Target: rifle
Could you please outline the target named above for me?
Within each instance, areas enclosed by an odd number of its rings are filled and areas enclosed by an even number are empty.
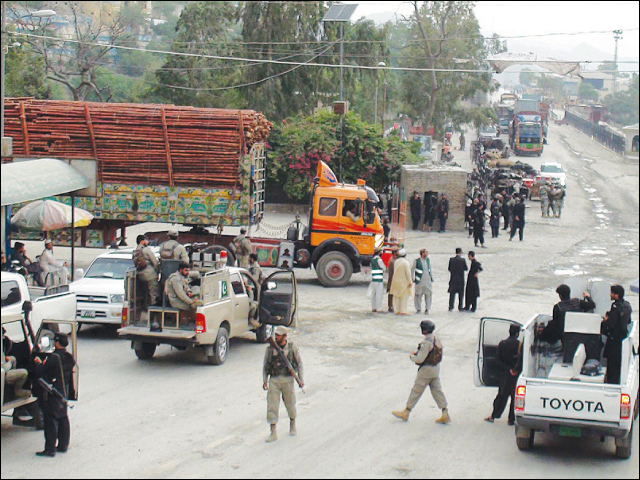
[[[303,393],[306,393],[302,385],[302,382],[292,366],[284,352],[280,347],[275,341],[274,337],[269,337],[268,341],[271,346],[276,350],[281,358],[285,363],[291,375],[295,380],[297,382]]]
[[[68,399],[58,390],[51,384],[47,382],[42,378],[38,379],[38,383],[42,388],[47,393],[59,398],[65,406],[67,406],[73,410],[73,406],[69,404]]]

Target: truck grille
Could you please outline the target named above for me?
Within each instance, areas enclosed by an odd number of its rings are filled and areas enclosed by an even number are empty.
[[[102,311],[97,311],[93,312],[93,316],[89,317],[83,317],[83,312],[86,312],[83,310],[77,310],[76,316],[84,318],[107,318],[107,313]]]
[[[90,303],[104,304],[108,304],[110,299],[106,296],[97,296],[81,295],[77,295],[77,302]]]

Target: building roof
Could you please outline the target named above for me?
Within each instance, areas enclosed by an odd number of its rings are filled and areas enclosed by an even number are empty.
[[[598,71],[593,71],[595,72],[583,72],[579,75],[584,79],[603,80],[612,80],[614,79],[613,75],[606,73]]]

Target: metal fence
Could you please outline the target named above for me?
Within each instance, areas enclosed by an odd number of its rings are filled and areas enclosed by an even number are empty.
[[[608,127],[593,123],[572,111],[567,110],[565,118],[568,124],[576,128],[617,153],[624,154],[626,146],[626,140],[624,136],[614,131]]]

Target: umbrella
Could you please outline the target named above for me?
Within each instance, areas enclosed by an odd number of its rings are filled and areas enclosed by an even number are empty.
[[[631,291],[635,292],[636,293],[640,293],[639,291],[640,287],[640,279],[636,279],[631,285]]]
[[[72,207],[68,205],[52,200],[39,200],[28,204],[19,210],[11,219],[11,224],[16,227],[28,230],[48,231],[71,227],[81,227],[88,226],[93,218],[92,214],[82,209],[74,208],[72,214]],[[72,226],[72,215],[74,218],[74,223]]]

